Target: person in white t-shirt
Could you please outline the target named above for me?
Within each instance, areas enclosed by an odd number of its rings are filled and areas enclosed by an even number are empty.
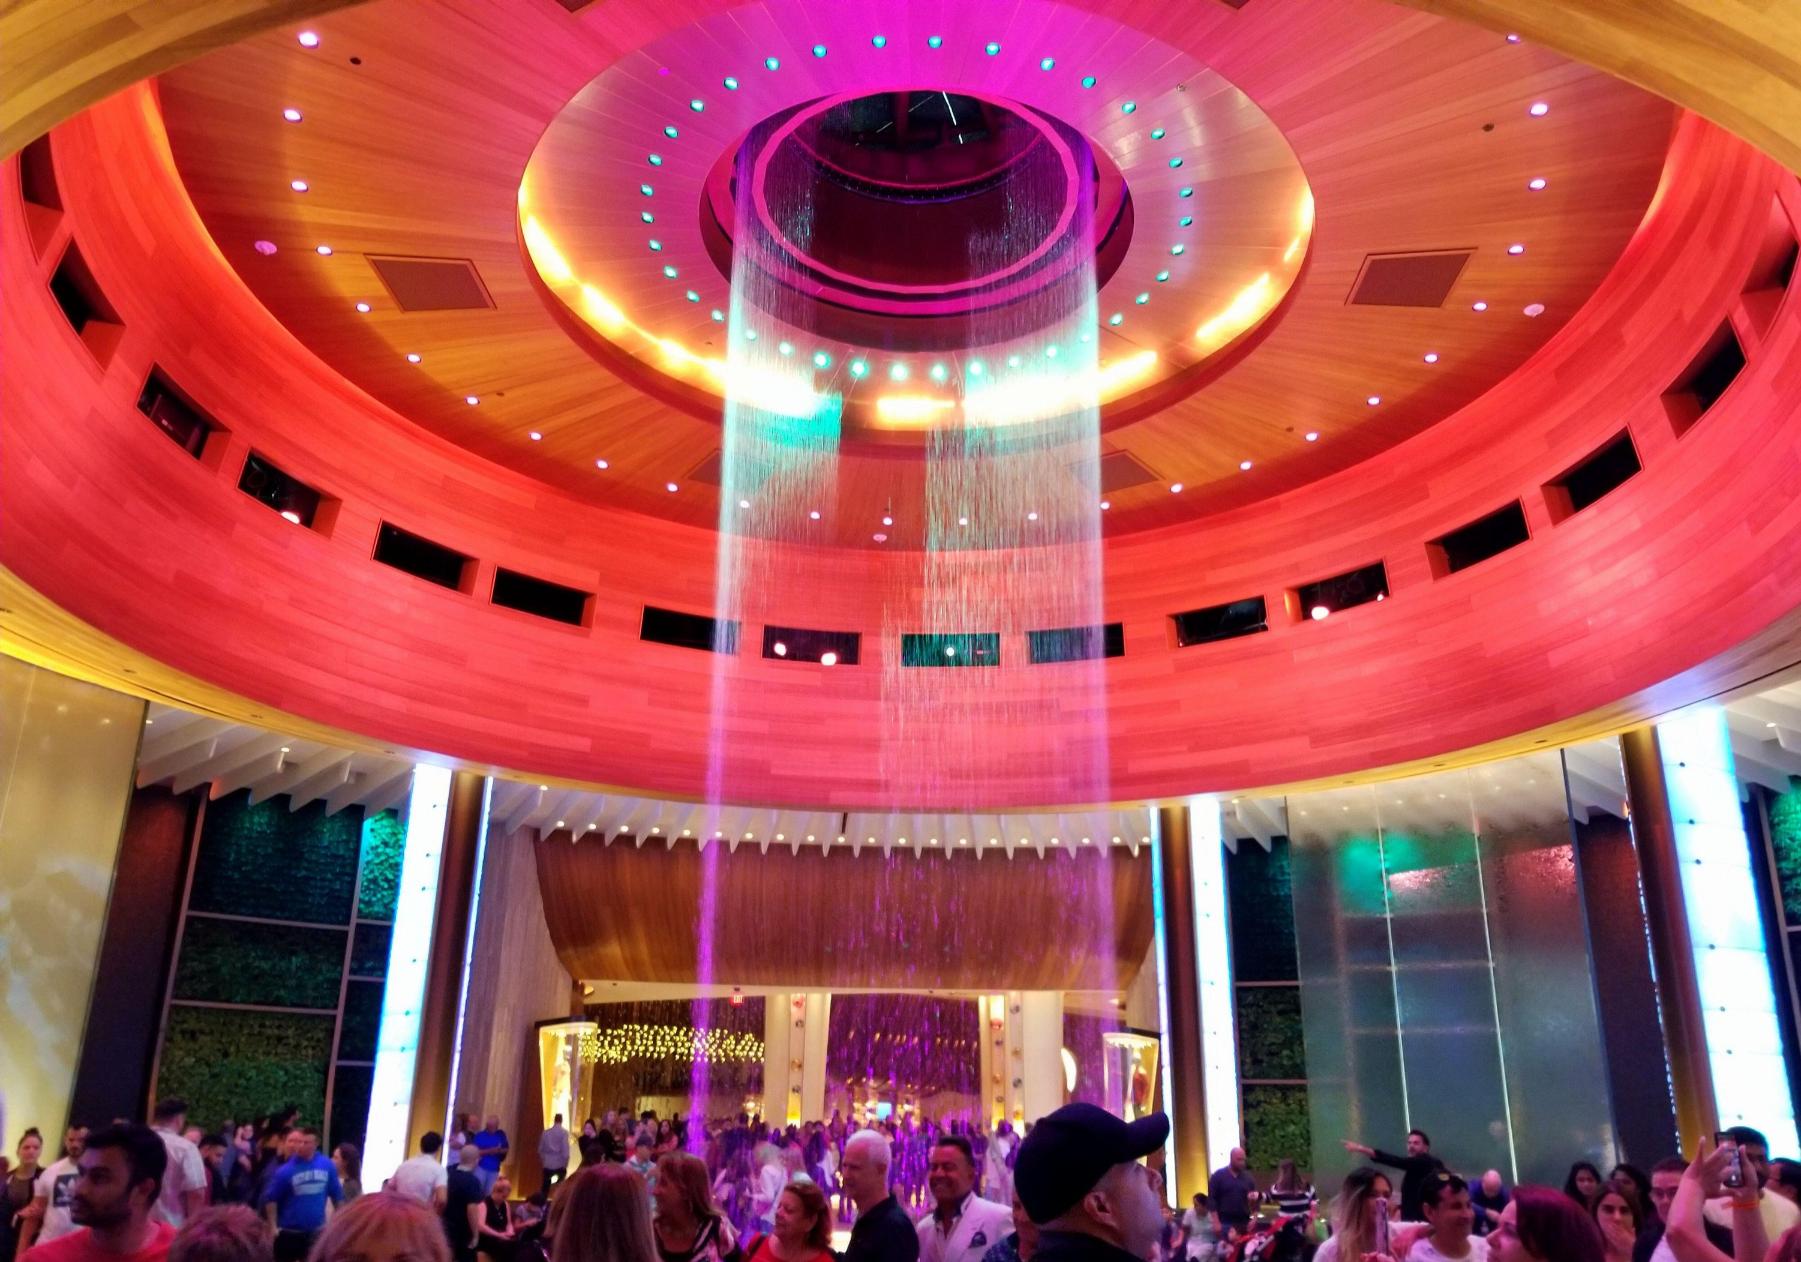
[[[1466,1180],[1457,1175],[1443,1170],[1427,1175],[1421,1190],[1421,1208],[1431,1230],[1415,1242],[1407,1256],[1408,1262],[1488,1262],[1488,1244],[1486,1239],[1472,1235],[1475,1217]]]
[[[78,1162],[85,1148],[87,1127],[70,1126],[65,1133],[63,1156],[41,1172],[34,1186],[32,1207],[25,1216],[24,1231],[19,1247],[20,1254],[36,1243],[46,1243],[73,1232],[75,1227],[70,1214],[70,1197],[79,1173]]]
[[[167,1098],[158,1102],[153,1112],[152,1126],[167,1150],[167,1164],[153,1218],[165,1222],[178,1229],[193,1215],[206,1206],[209,1182],[199,1148],[182,1135],[186,1125],[187,1103],[179,1098]]]
[[[389,1181],[389,1189],[412,1198],[441,1211],[446,1203],[448,1194],[448,1171],[439,1156],[443,1141],[439,1132],[429,1131],[420,1140],[420,1153],[401,1163]]]

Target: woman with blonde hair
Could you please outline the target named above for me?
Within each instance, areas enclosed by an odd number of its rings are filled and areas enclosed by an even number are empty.
[[[644,1179],[628,1167],[604,1163],[585,1169],[565,1183],[569,1190],[560,1200],[562,1211],[556,1225],[551,1254],[552,1262],[659,1262],[646,1205],[649,1198]]]
[[[313,1243],[307,1262],[437,1262],[451,1262],[451,1255],[439,1215],[421,1201],[401,1193],[383,1191],[364,1194],[333,1215]]]
[[[658,1159],[652,1196],[655,1212],[653,1226],[658,1252],[663,1262],[736,1262],[740,1251],[732,1228],[713,1201],[706,1163],[690,1153],[670,1152]]]
[[[1373,1167],[1365,1166],[1355,1169],[1345,1177],[1339,1196],[1334,1200],[1332,1216],[1333,1235],[1321,1245],[1314,1255],[1314,1262],[1361,1262],[1367,1253],[1388,1253],[1386,1242],[1386,1203],[1393,1200],[1393,1188],[1388,1176]]]

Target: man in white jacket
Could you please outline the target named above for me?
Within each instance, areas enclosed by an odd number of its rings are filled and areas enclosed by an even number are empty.
[[[1011,1207],[980,1198],[974,1193],[975,1168],[971,1146],[962,1135],[945,1134],[938,1137],[930,1152],[927,1183],[935,1202],[933,1211],[919,1222],[920,1262],[980,1262],[990,1246],[1006,1238],[1013,1228]]]

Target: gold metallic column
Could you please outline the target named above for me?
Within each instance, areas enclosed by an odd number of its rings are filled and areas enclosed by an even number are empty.
[[[1680,1141],[1684,1152],[1694,1152],[1702,1135],[1711,1136],[1717,1126],[1717,1114],[1673,825],[1669,809],[1662,757],[1655,729],[1648,726],[1623,733],[1620,742],[1629,803],[1631,829],[1638,857]]]
[[[469,939],[471,906],[479,875],[476,869],[486,778],[474,772],[457,771],[452,778],[427,974],[423,996],[406,1151],[415,1152],[420,1135],[443,1128],[450,1101],[452,1059],[456,1042],[458,1009]]]
[[[1168,1026],[1163,1032],[1173,1099],[1164,1102],[1173,1126],[1175,1204],[1187,1207],[1196,1192],[1205,1192],[1209,1175],[1202,1056],[1194,898],[1191,861],[1190,812],[1186,806],[1159,807],[1158,861],[1162,888],[1163,964]]]

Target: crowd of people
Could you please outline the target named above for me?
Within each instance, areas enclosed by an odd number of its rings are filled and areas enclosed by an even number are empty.
[[[1169,1124],[1161,1113],[1129,1123],[1090,1104],[1069,1104],[1018,1133],[907,1119],[862,1127],[838,1117],[800,1127],[772,1128],[750,1117],[699,1126],[616,1110],[571,1134],[560,1115],[538,1140],[541,1185],[519,1197],[506,1175],[511,1144],[497,1117],[459,1119],[448,1140],[432,1131],[379,1188],[364,1195],[357,1149],[342,1143],[327,1154],[293,1111],[208,1132],[188,1125],[183,1101],[163,1100],[146,1125],[121,1120],[93,1131],[70,1126],[52,1162],[36,1129],[23,1133],[7,1176],[2,1262],[479,1262],[701,1262],[1801,1262],[1801,1161],[1771,1158],[1761,1133],[1737,1126],[1689,1160],[1671,1155],[1648,1171],[1575,1162],[1562,1189],[1506,1185],[1496,1170],[1468,1179],[1437,1157],[1425,1132],[1414,1130],[1400,1153],[1346,1141],[1345,1148],[1365,1160],[1324,1204],[1293,1161],[1283,1161],[1267,1186],[1252,1175],[1238,1148],[1180,1215],[1167,1208],[1160,1163]]]

